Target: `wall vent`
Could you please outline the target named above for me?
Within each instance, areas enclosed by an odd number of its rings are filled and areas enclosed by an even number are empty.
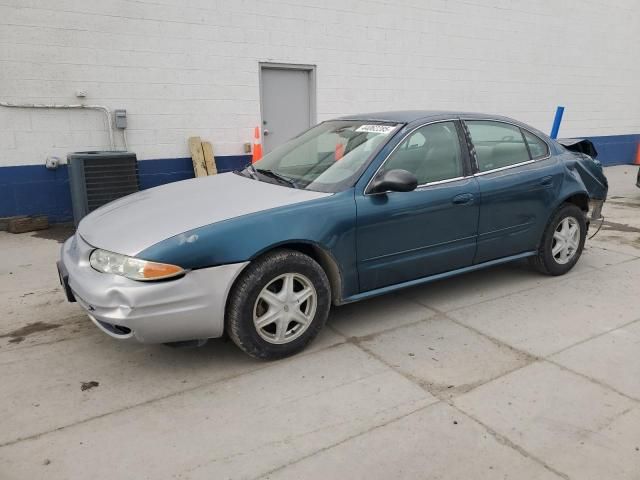
[[[68,158],[68,168],[74,218],[76,226],[84,216],[103,205],[129,194],[139,191],[138,167],[135,153],[129,152],[94,151],[69,153]]]

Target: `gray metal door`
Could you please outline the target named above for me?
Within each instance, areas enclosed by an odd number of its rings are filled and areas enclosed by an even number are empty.
[[[264,153],[267,153],[308,128],[314,123],[312,80],[313,71],[310,67],[280,66],[276,67],[261,65],[261,97],[263,144]]]

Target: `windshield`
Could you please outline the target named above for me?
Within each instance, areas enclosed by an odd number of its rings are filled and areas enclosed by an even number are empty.
[[[261,160],[244,170],[243,174],[262,181],[266,181],[292,187],[325,192],[337,192],[350,187],[366,165],[371,156],[379,146],[389,139],[399,126],[398,124],[357,120],[337,120],[324,122],[298,136],[264,156]]]

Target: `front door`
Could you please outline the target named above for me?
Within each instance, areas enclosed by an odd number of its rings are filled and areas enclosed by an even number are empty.
[[[471,176],[466,151],[461,146],[462,133],[457,121],[445,121],[426,125],[413,131],[403,140],[379,170],[403,169],[412,172],[418,178],[418,188],[410,192],[393,192],[371,195],[365,193],[357,195],[357,249],[360,290],[363,292],[471,265],[475,254],[479,211],[479,188],[476,179]]]
[[[261,103],[263,146],[265,153],[269,152],[310,127],[315,121],[315,115],[313,101],[313,71],[311,67],[261,65]]]

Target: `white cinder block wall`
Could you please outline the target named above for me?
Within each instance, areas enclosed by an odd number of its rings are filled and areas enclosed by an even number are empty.
[[[473,0],[465,1],[443,0],[303,0],[0,0],[0,102],[77,103],[76,89],[89,92],[85,102],[127,109],[129,147],[143,159],[187,157],[186,137],[197,134],[213,141],[217,155],[242,155],[242,143],[251,141],[253,128],[260,121],[258,63],[262,61],[317,65],[317,120],[355,112],[395,109],[459,109],[507,114],[549,132],[556,104],[567,106],[560,136],[627,134],[640,131],[640,44],[637,21],[640,13],[638,0]],[[99,112],[10,110],[0,107],[0,166],[42,164],[47,155],[109,147],[103,121]]]

